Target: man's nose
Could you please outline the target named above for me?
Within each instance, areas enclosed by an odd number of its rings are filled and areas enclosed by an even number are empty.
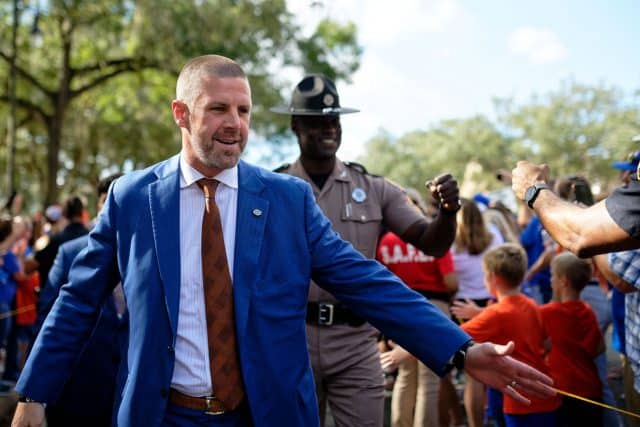
[[[226,116],[225,125],[232,128],[236,129],[240,127],[241,121],[240,116],[238,112],[234,110],[229,110],[228,114]]]

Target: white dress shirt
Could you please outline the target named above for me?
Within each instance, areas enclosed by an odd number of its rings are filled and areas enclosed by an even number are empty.
[[[180,228],[179,232],[180,252],[180,295],[177,334],[175,346],[175,365],[172,380],[172,387],[185,394],[193,396],[207,396],[212,394],[203,282],[202,278],[201,241],[202,222],[205,206],[204,194],[196,182],[204,176],[188,164],[180,155]],[[230,274],[233,275],[238,189],[238,166],[225,170],[213,178],[220,182],[216,190],[215,199],[220,212],[225,246]]]

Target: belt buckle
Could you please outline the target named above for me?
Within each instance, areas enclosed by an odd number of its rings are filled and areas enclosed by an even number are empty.
[[[328,303],[318,303],[318,325],[325,326],[329,326],[333,325],[334,315],[334,304]]]
[[[220,415],[225,413],[226,412],[224,409],[219,411],[210,411],[211,406],[217,398],[214,396],[206,396],[204,397],[205,401],[205,405],[206,407],[205,414],[210,415]]]

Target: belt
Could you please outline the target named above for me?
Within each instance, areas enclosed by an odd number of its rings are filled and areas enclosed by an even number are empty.
[[[451,294],[450,294],[446,292],[441,292],[425,290],[417,289],[412,289],[415,291],[419,293],[429,300],[438,300],[446,302],[450,302],[451,298]]]
[[[226,409],[222,401],[218,400],[215,396],[199,397],[193,397],[182,393],[172,388],[169,393],[169,402],[175,405],[185,407],[190,409],[199,410],[212,415],[219,415],[229,411],[229,409]]]
[[[360,326],[364,324],[366,320],[357,315],[345,306],[339,303],[312,302],[308,302],[307,307],[306,323],[319,326],[331,326],[335,324],[345,324],[351,326]]]

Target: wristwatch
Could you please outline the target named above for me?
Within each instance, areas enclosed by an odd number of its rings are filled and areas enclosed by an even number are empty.
[[[533,205],[540,191],[544,189],[551,189],[546,183],[535,183],[535,184],[527,188],[524,195],[524,200],[531,209],[533,209]]]
[[[444,373],[446,374],[450,372],[455,367],[458,371],[463,371],[464,369],[466,357],[468,350],[471,346],[476,343],[472,340],[468,340],[462,347],[456,351],[446,364],[444,368]]]

